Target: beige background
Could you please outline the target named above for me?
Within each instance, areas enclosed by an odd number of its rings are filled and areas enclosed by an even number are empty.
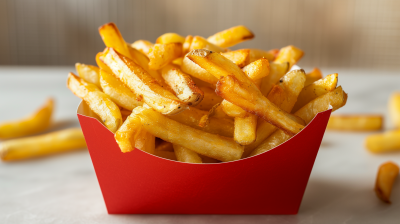
[[[380,0],[338,0],[334,1],[312,0],[291,1],[287,0],[274,1],[252,0],[150,0],[146,1],[130,0],[0,0],[0,64],[11,65],[71,65],[76,62],[95,63],[94,55],[105,48],[96,30],[101,24],[112,21],[118,25],[125,39],[130,42],[139,39],[147,39],[153,41],[160,35],[166,32],[176,32],[182,35],[193,34],[207,37],[218,31],[240,24],[248,26],[257,37],[251,41],[241,44],[235,48],[256,47],[264,49],[279,48],[292,43],[307,52],[300,65],[307,66],[353,68],[369,68],[397,70],[400,59],[400,1]]]

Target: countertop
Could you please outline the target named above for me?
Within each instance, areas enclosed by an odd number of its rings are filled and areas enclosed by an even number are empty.
[[[395,184],[391,198],[393,203],[389,205],[378,200],[373,190],[377,171],[380,164],[389,160],[400,164],[400,152],[376,155],[367,152],[364,146],[365,137],[374,132],[360,133],[327,131],[322,142],[298,215],[108,215],[88,152],[83,150],[28,161],[9,163],[0,162],[0,223],[66,223],[70,224],[77,223],[279,223],[326,223],[400,223],[400,177]],[[55,122],[51,129],[56,130],[79,125],[76,114],[76,109],[80,101],[66,88],[66,78],[69,71],[74,71],[74,67],[12,67],[0,66],[0,121],[19,118],[27,115],[43,104],[47,97],[52,96],[56,101]],[[337,69],[321,69],[325,75],[335,72],[339,72],[339,83],[349,95],[347,105],[334,113],[378,113],[385,115],[385,130],[393,128],[387,113],[387,102],[391,92],[400,91],[400,72],[391,72]]]

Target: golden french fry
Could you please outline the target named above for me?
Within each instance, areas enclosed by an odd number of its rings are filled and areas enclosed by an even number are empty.
[[[178,144],[200,154],[222,161],[233,161],[239,159],[243,152],[243,147],[237,144],[231,139],[199,130],[190,127],[168,118],[150,108],[139,107],[134,109],[139,110],[138,108],[142,108],[142,111],[134,116],[140,118],[143,128],[157,137],[174,144]]]
[[[157,70],[160,69],[168,64],[174,60],[182,56],[182,43],[171,43],[167,44],[155,44],[151,50],[148,56],[150,60],[149,64],[149,68],[153,70]]]
[[[153,154],[155,153],[155,136],[148,132],[142,128],[138,133],[138,134],[134,140],[135,140],[134,144],[135,148],[139,149],[148,153]]]
[[[247,65],[242,69],[245,74],[252,80],[258,80],[267,76],[268,76],[269,72],[270,72],[269,63],[267,59],[262,58],[260,59],[255,61]]]
[[[215,85],[204,81],[193,76],[191,76],[191,78],[196,84],[199,88],[203,88],[206,87],[211,89],[215,89]],[[194,62],[189,61],[192,63]],[[196,63],[195,65],[197,66]],[[182,70],[182,67],[181,68]]]
[[[138,40],[136,41],[130,45],[131,47],[136,49],[138,50],[147,56],[149,53],[151,49],[152,47],[153,49],[154,44],[146,40]]]
[[[390,197],[393,185],[399,174],[399,167],[398,165],[390,161],[385,163],[380,166],[378,171],[376,180],[375,189],[374,189],[377,196],[381,201],[391,204]]]
[[[391,131],[387,131],[383,133],[371,135],[366,138],[365,144],[367,149],[371,152],[376,153],[380,153],[394,151],[400,151],[400,140],[399,142],[400,136],[400,130],[395,130]]]
[[[155,151],[155,155],[162,158],[170,160],[177,161],[177,159],[175,153],[176,152],[164,151]]]
[[[161,142],[160,144],[156,146],[155,151],[168,151],[172,152],[174,151],[173,144],[169,142],[167,142],[162,140],[162,144]]]
[[[190,51],[190,47],[193,39],[193,36],[192,35],[188,35],[185,39],[184,43],[183,44],[183,55],[185,55]]]
[[[183,59],[181,67],[182,71],[196,78],[208,83],[212,84],[214,89],[215,89],[215,86],[218,81],[218,79],[195,63],[185,56]]]
[[[276,58],[275,57],[279,51],[280,50],[275,49],[268,51],[266,51],[258,49],[249,49],[250,51],[250,63],[260,59],[263,58],[267,59],[268,61],[272,61]]]
[[[103,55],[103,60],[112,70],[115,75],[132,91],[138,96],[142,98],[144,102],[161,113],[166,114],[175,114],[189,107],[183,103],[173,94],[162,87],[161,87],[159,83],[141,67],[128,58],[115,51],[111,48],[107,48]]]
[[[100,80],[101,86],[104,92],[105,93],[119,106],[128,110],[132,111],[135,107],[144,105],[143,104],[143,102],[136,100],[140,97],[138,97],[118,79],[113,75],[101,69],[100,76],[101,76]]]
[[[170,64],[166,66],[162,69],[162,76],[167,84],[172,88],[178,98],[182,101],[190,105],[194,106],[198,104],[202,101],[204,94],[196,85],[193,81],[190,76],[181,71],[178,67]]]
[[[395,125],[395,127],[400,128],[400,92],[396,92],[392,94],[389,100],[389,113],[390,117]]]
[[[209,111],[207,110],[210,110],[215,104],[220,103],[224,100],[221,97],[216,94],[214,90],[208,87],[200,87],[200,88],[203,92],[204,96],[202,100],[199,104],[195,106],[197,109]]]
[[[250,63],[250,50],[248,49],[242,49],[238,50],[225,52],[223,52],[220,54],[227,58],[233,62],[238,66],[241,68],[242,68]]]
[[[211,51],[218,52],[224,52],[227,50],[225,49],[220,47],[209,42],[205,39],[204,38],[199,36],[194,36],[190,45],[189,51],[191,51],[197,49],[207,49]]]
[[[96,59],[95,59],[97,64],[99,68],[104,70],[108,72],[108,73],[112,73],[111,69],[100,59],[103,55],[103,54],[104,53],[100,52],[96,54]]]
[[[223,100],[221,103],[222,110],[229,116],[231,117],[235,117],[244,118],[248,113],[246,111],[239,107],[229,102],[230,101]]]
[[[122,36],[119,30],[115,24],[113,23],[108,23],[103,25],[99,28],[100,37],[101,36],[103,40],[103,41],[107,48],[108,47],[113,48],[121,54],[127,57],[130,57],[130,53],[127,47],[127,45]]]
[[[111,99],[108,95],[100,91],[94,84],[88,83],[83,80],[72,73],[69,73],[67,83],[67,87],[77,96],[86,102],[92,111],[97,114],[105,125],[111,132],[115,133],[122,124],[122,116],[119,108]]]
[[[11,161],[20,160],[43,156],[78,149],[86,148],[86,143],[84,137],[80,128],[73,128],[60,131],[49,133],[42,135],[11,140],[0,143],[0,156],[3,161]]]
[[[238,26],[227,29],[217,33],[207,38],[209,42],[221,47],[227,48],[235,45],[247,40],[253,39],[254,38],[254,34],[246,27],[241,25],[242,26]]]
[[[271,64],[270,62],[270,70],[269,75],[261,79],[261,85],[260,90],[263,95],[267,97],[270,92],[275,84],[289,71],[289,63],[276,63],[272,62]]]
[[[309,85],[304,87],[304,88],[301,92],[295,105],[292,110],[293,111],[297,111],[309,102],[318,97],[329,92],[334,90],[336,88],[338,80],[338,74],[336,74],[338,73],[332,74]]]
[[[289,45],[289,46],[282,48],[281,49],[278,54],[274,61],[274,62],[279,63],[289,62],[291,68],[294,64],[295,64],[303,57],[304,53],[301,49],[294,47],[296,46]]]
[[[214,115],[215,112],[218,107],[220,107],[220,103],[216,104],[211,108],[209,112],[202,116],[200,120],[198,125],[203,128],[209,123],[209,118],[213,115]]]
[[[202,163],[202,160],[199,155],[195,152],[185,147],[175,144],[173,144],[174,151],[176,156],[177,160],[181,162],[192,163]]]
[[[381,115],[331,115],[327,127],[327,129],[335,130],[354,131],[369,131],[378,130],[382,129],[383,121],[383,116]]]
[[[325,94],[315,99],[307,104],[299,110],[294,114],[304,120],[307,124],[319,113],[328,110],[329,106],[332,106],[332,111],[334,111],[345,105],[347,101],[347,94],[343,91],[341,85],[333,91]],[[270,150],[270,149],[274,148],[289,139],[290,139],[290,136],[286,134],[281,130],[277,130],[260,144],[250,155],[251,156],[257,155],[265,152]]]
[[[19,120],[11,121],[0,123],[0,139],[7,139],[12,138],[21,137],[34,134],[41,132],[47,129],[51,122],[54,106],[54,100],[51,98],[49,98],[44,105],[40,108],[34,113],[28,117]]]
[[[101,89],[100,80],[100,70],[99,68],[95,66],[77,63],[75,65],[77,72],[79,76],[80,77],[87,82],[91,83],[95,85]]]
[[[307,86],[313,83],[318,80],[323,78],[322,73],[318,68],[314,68],[311,72],[306,74],[307,79],[306,80],[305,86]]]
[[[156,43],[159,44],[177,43],[182,43],[182,45],[185,41],[185,37],[183,37],[175,33],[166,33],[157,38]]]
[[[256,138],[257,116],[252,114],[247,113],[249,115],[243,118],[237,117],[236,116],[234,125],[235,123],[234,139],[238,144],[243,145],[248,145],[254,142]]]
[[[143,107],[136,107],[132,112],[126,119],[122,125],[115,133],[114,137],[122,152],[124,153],[129,152],[134,150],[136,146],[136,140],[143,135],[147,133],[147,131],[142,129],[142,125],[140,119],[135,115],[139,113],[143,110]]]

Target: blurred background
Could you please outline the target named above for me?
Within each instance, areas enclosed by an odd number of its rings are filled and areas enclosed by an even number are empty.
[[[304,66],[397,70],[400,57],[400,1],[392,0],[300,0],[296,1],[286,0],[275,1],[261,0],[134,0],[0,0],[0,65],[72,65],[76,62],[95,64],[94,58],[96,53],[103,50],[104,46],[97,30],[100,25],[109,22],[116,23],[126,41],[132,42],[138,39],[146,39],[154,42],[157,37],[166,32],[174,32],[184,35],[192,34],[207,37],[219,31],[238,25],[246,25],[256,34],[255,39],[238,45],[233,49],[251,47],[265,49],[279,48],[292,44],[302,49],[307,53],[299,65]]]

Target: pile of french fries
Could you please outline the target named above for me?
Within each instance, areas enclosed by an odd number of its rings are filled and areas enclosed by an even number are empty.
[[[67,86],[75,95],[79,97],[98,115],[105,126],[115,134],[116,141],[123,152],[130,152],[136,148],[160,157],[190,163],[213,163],[233,161],[266,152],[287,140],[299,132],[320,112],[326,111],[331,106],[334,111],[345,105],[347,100],[347,95],[342,88],[337,86],[338,74],[333,74],[323,78],[318,68],[307,74],[304,70],[291,68],[303,57],[303,51],[293,45],[277,50],[246,49],[232,50],[228,48],[255,37],[246,26],[237,26],[217,33],[207,38],[189,35],[184,37],[174,33],[162,34],[154,43],[144,40],[138,40],[131,44],[126,42],[115,24],[109,23],[99,27],[99,33],[107,47],[96,55],[97,66],[76,64],[78,75],[69,73]]]

